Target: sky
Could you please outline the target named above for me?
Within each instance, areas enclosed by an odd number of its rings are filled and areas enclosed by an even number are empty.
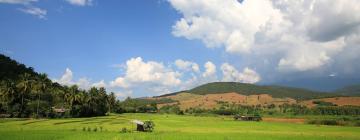
[[[93,86],[100,87],[106,87],[108,91],[114,91],[119,98],[132,97],[154,96],[192,88],[208,82],[225,81],[249,83],[263,85],[282,85],[308,88],[316,90],[330,91],[343,86],[360,83],[360,45],[360,14],[354,14],[360,12],[360,2],[356,0],[310,0],[298,1],[276,0],[195,0],[108,0],[104,1],[96,0],[0,0],[0,52],[22,63],[32,67],[38,72],[45,73],[54,81],[64,85],[71,85],[76,84],[85,90]]]

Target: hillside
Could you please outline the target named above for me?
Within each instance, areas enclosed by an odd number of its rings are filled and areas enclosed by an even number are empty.
[[[348,96],[360,96],[360,84],[356,85],[347,86],[343,88],[339,89],[335,91],[337,94]]]
[[[333,96],[336,94],[330,93],[313,91],[305,89],[288,87],[278,86],[262,86],[251,84],[232,82],[213,82],[215,83],[210,83],[199,86],[192,89],[186,92],[203,95],[209,94],[226,93],[235,92],[244,95],[268,94],[276,98],[283,98],[287,97],[299,100],[306,99],[319,98],[329,96]]]
[[[27,67],[23,64],[18,63],[17,61],[13,60],[10,58],[4,55],[0,54],[0,80],[6,80],[4,79],[15,81],[13,80],[17,80],[19,77],[19,75],[26,73],[33,75],[39,75],[35,72],[34,72],[33,68],[29,67]]]

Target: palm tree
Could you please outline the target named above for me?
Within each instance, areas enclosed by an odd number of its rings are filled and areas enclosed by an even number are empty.
[[[110,114],[111,112],[111,107],[114,106],[114,105],[116,101],[116,97],[114,93],[115,92],[111,92],[111,94],[107,96],[106,101],[107,99],[108,111]]]
[[[77,101],[79,101],[81,99],[79,95],[75,95],[78,93],[78,87],[75,85],[74,85],[69,88],[67,88],[67,90],[65,94],[65,99],[68,103],[71,111],[74,102]]]
[[[24,108],[24,97],[25,95],[30,93],[32,89],[33,81],[32,79],[31,81],[31,75],[28,73],[24,73],[26,74],[20,75],[20,80],[18,84],[17,85],[17,86],[20,91],[21,101],[21,105],[19,115],[20,117],[22,113]]]
[[[46,74],[40,74],[37,80],[37,85],[38,91],[37,93],[38,97],[37,106],[36,117],[38,117],[39,111],[39,106],[41,95],[43,92],[44,94],[47,88],[51,83],[52,82],[48,79]]]
[[[10,98],[11,100],[14,96],[16,92],[16,86],[14,82],[8,81],[3,81],[2,85],[4,86],[0,87],[0,95],[1,99],[3,99],[2,103],[8,104]],[[8,107],[8,105],[5,106]]]

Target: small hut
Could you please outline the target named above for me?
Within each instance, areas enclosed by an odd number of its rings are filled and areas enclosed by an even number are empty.
[[[242,115],[235,115],[234,118],[235,120],[248,121],[261,121],[262,120],[261,116],[257,115],[246,116]]]
[[[155,124],[151,121],[143,121],[145,122],[138,120],[132,120],[131,122],[135,124],[136,124],[137,128],[136,129],[137,131],[146,132],[152,132],[154,128]]]
[[[145,131],[144,126],[145,123],[139,120],[134,120],[131,122],[137,125],[137,126],[136,130],[139,131],[143,131],[141,132]]]
[[[56,116],[60,117],[64,116],[66,111],[68,111],[70,110],[62,107],[59,108],[53,107],[52,106],[52,110],[56,115]]]

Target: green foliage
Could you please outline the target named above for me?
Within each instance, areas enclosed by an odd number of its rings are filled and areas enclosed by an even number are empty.
[[[337,105],[330,102],[320,101],[314,101],[312,102],[318,106],[337,106]]]
[[[147,132],[152,132],[154,129],[155,125],[153,121],[144,121],[144,130]]]
[[[130,130],[129,130],[125,127],[123,127],[120,131],[120,133],[128,133],[132,131]]]
[[[14,117],[32,117],[36,118],[43,117],[78,117],[101,116],[105,115],[107,111],[108,113],[115,109],[115,105],[116,99],[114,93],[108,95],[105,88],[92,88],[88,91],[80,89],[75,85],[69,87],[67,86],[61,86],[60,84],[52,82],[47,76],[46,74],[37,74],[32,68],[28,68],[24,65],[20,64],[6,56],[0,54],[0,114],[5,114],[5,116]],[[62,109],[67,111],[61,113],[54,111],[57,109]]]
[[[161,113],[174,114],[180,114],[178,115],[183,114],[183,111],[181,111],[178,105],[166,105],[164,106],[159,109],[160,114]]]
[[[158,111],[157,104],[170,103],[176,102],[176,101],[169,99],[165,98],[159,99],[152,100],[154,99],[143,99],[141,98],[133,99],[129,97],[124,100],[125,101],[119,102],[117,103],[117,107],[116,112],[119,113],[155,113]]]

